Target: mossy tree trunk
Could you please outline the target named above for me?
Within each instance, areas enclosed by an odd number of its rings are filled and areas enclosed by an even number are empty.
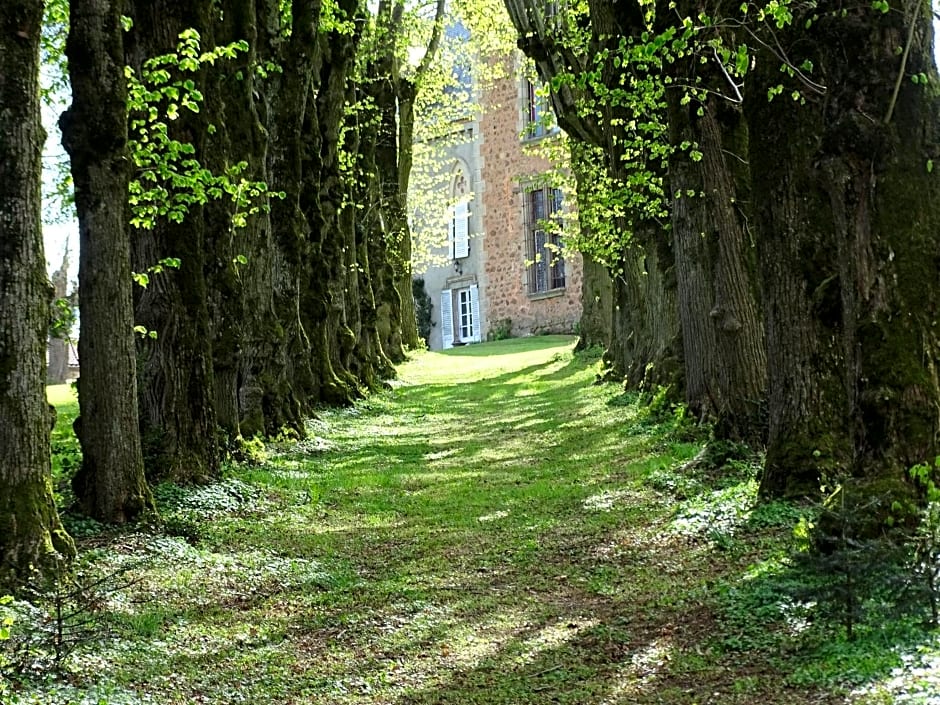
[[[379,328],[379,319],[373,273],[375,268],[370,254],[377,238],[382,238],[380,190],[376,187],[375,147],[377,118],[372,110],[360,110],[350,116],[349,134],[353,139],[348,146],[355,149],[363,174],[367,176],[361,180],[354,190],[354,199],[361,207],[359,214],[355,216],[355,223],[348,246],[347,256],[350,261],[346,268],[350,277],[350,292],[357,292],[352,300],[359,309],[354,315],[356,322],[356,345],[355,362],[358,373],[367,386],[377,386],[382,379],[391,377],[394,373],[393,363],[385,353]],[[359,95],[365,95],[364,89],[360,86],[356,88]],[[351,266],[354,260],[357,266]]]
[[[408,210],[407,197],[411,177],[415,118],[415,102],[422,83],[437,53],[443,28],[445,0],[437,0],[433,20],[433,26],[424,55],[413,75],[406,76],[402,63],[402,43],[405,38],[405,3],[401,0],[380,0],[376,10],[376,33],[375,52],[364,79],[366,90],[374,102],[376,111],[374,160],[376,185],[382,217],[376,221],[379,227],[374,234],[380,239],[373,247],[373,265],[376,269],[379,323],[385,352],[395,363],[404,360],[404,347],[415,348],[420,346],[412,292],[411,233],[407,215]]]
[[[250,206],[237,206],[228,197],[207,203],[203,211],[206,224],[206,273],[209,315],[212,339],[215,403],[218,425],[227,441],[268,433],[275,434],[285,426],[302,431],[299,420],[284,422],[291,416],[264,404],[263,380],[276,378],[276,345],[279,339],[273,296],[273,244],[270,213],[264,209],[271,201],[252,199]],[[206,137],[205,166],[218,175],[240,161],[248,165],[241,178],[273,185],[267,173],[268,141],[264,123],[268,115],[265,93],[273,86],[274,75],[260,76],[256,68],[279,58],[272,44],[274,38],[265,34],[270,9],[264,0],[223,0],[214,28],[216,44],[223,45],[244,40],[249,49],[220,64],[208,77],[203,110],[217,129]],[[236,212],[245,218],[245,226],[236,226]],[[261,211],[249,212],[260,205]]]
[[[39,48],[43,3],[35,0],[0,5],[0,589],[11,589],[34,577],[32,571],[53,572],[59,559],[72,557],[75,548],[60,523],[52,497],[48,416],[45,394],[45,348],[51,291],[46,275],[41,226],[41,155],[45,136],[40,119],[39,88]]]
[[[414,155],[415,123],[415,104],[417,88],[413,81],[406,81],[400,90],[399,103],[399,125],[398,192],[392,209],[393,226],[400,234],[397,247],[398,267],[396,282],[397,292],[401,302],[401,335],[403,344],[410,349],[417,349],[425,345],[418,333],[414,296],[412,290],[413,271],[412,264],[413,247],[412,236],[408,219],[408,207],[407,197],[410,186]]]
[[[299,311],[304,328],[309,331],[312,349],[313,370],[319,391],[316,400],[332,404],[347,404],[360,394],[358,381],[349,369],[349,355],[356,343],[346,317],[346,261],[344,249],[347,241],[345,210],[354,207],[348,198],[341,160],[344,140],[348,87],[362,30],[362,9],[358,0],[344,0],[337,5],[342,17],[355,22],[356,30],[351,33],[324,31],[317,36],[318,69],[302,128],[300,199],[299,203],[305,226],[304,234],[305,254],[302,272],[302,287]]]
[[[67,50],[73,104],[61,119],[64,144],[70,156],[80,237],[79,286],[81,319],[79,400],[81,415],[76,425],[82,449],[82,465],[72,484],[84,511],[99,521],[122,524],[155,507],[145,479],[138,423],[136,365],[130,268],[130,245],[126,229],[128,187],[131,166],[127,142],[127,91],[123,68],[123,31],[121,25],[121,3],[110,0],[71,0]]]
[[[581,350],[596,346],[607,348],[611,346],[613,302],[613,284],[609,269],[595,257],[588,253],[582,253],[582,270],[581,313],[577,349]],[[579,213],[585,212],[590,206],[590,195],[593,182],[593,175],[598,167],[595,163],[596,149],[579,140],[572,140],[570,144],[571,168],[576,180],[577,198]],[[584,232],[589,226],[586,218],[581,218],[582,237],[590,237],[590,233]]]
[[[283,71],[274,76],[267,105],[269,134],[267,160],[268,182],[273,191],[285,193],[284,199],[273,199],[270,204],[270,219],[272,247],[271,273],[273,320],[268,343],[270,354],[258,361],[258,378],[266,422],[269,427],[302,427],[303,419],[320,393],[311,339],[315,332],[306,330],[301,317],[300,302],[308,255],[307,224],[301,205],[304,124],[310,105],[310,94],[318,82],[321,58],[318,37],[321,3],[317,0],[294,0],[290,6],[294,24],[289,39],[282,40],[278,56]],[[275,41],[283,32],[279,3],[265,3],[265,25],[275,28]]]
[[[759,306],[760,289],[757,279],[756,251],[747,232],[742,203],[748,201],[747,130],[741,112],[739,89],[709,55],[711,36],[703,34],[693,37],[690,54],[665,67],[675,85],[699,86],[697,92],[674,89],[667,92],[668,118],[672,148],[669,172],[669,191],[672,196],[671,215],[686,384],[686,403],[695,414],[715,422],[715,436],[762,446],[765,426],[766,352]],[[720,7],[702,8],[699,3],[683,3],[678,12],[692,16],[701,11],[721,12]],[[739,40],[726,29],[721,39],[727,46],[737,46]],[[689,149],[696,149],[700,157],[692,160]],[[673,15],[664,13],[669,22]]]
[[[796,13],[792,26],[775,35],[795,67],[813,61],[812,83],[781,74],[779,57],[761,52],[748,79],[747,109],[755,225],[758,232],[769,356],[769,445],[761,492],[768,497],[816,494],[821,482],[830,483],[845,475],[902,478],[911,465],[937,456],[940,404],[936,364],[940,356],[936,323],[940,304],[940,175],[930,167],[940,153],[940,121],[929,3],[916,0],[884,15],[866,4],[835,14],[822,14],[806,28],[806,17]],[[770,103],[767,90],[782,83],[785,93]],[[796,89],[806,98],[805,106],[787,96]]]
[[[141,273],[165,258],[179,258],[181,268],[152,277],[148,288],[135,290],[136,322],[157,334],[157,339],[143,338],[139,343],[138,372],[141,432],[149,474],[184,482],[206,482],[218,476],[220,456],[215,407],[214,375],[205,272],[205,221],[201,206],[193,204],[182,224],[159,219],[152,229],[132,231],[132,266]],[[213,47],[211,0],[134,0],[127,9],[134,24],[125,41],[126,62],[139,73],[146,58],[175,52],[182,30],[193,28],[200,32],[203,50]],[[197,158],[205,160],[208,119],[183,111],[178,119],[170,122],[170,137],[194,145]],[[196,80],[204,86],[207,80],[202,70]]]

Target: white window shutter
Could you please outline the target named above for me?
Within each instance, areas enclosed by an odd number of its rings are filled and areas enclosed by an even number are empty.
[[[472,318],[472,331],[471,342],[479,342],[482,340],[481,333],[482,329],[480,315],[479,293],[477,285],[471,285],[469,289],[470,293],[470,302]]]
[[[441,315],[441,328],[443,349],[448,349],[453,347],[454,334],[453,313],[453,304],[452,293],[450,289],[442,290],[440,307]]]
[[[448,225],[448,253],[447,257],[451,260],[455,259],[455,230],[454,226],[455,222],[453,210]]]
[[[466,258],[469,254],[469,206],[466,201],[462,201],[454,205],[453,232],[453,238],[454,246],[453,259]]]

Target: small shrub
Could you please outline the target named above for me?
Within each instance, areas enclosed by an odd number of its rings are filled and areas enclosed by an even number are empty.
[[[817,601],[819,614],[841,622],[849,641],[854,640],[857,626],[871,620],[884,620],[889,606],[901,606],[898,597],[903,585],[905,556],[907,552],[905,532],[892,527],[881,509],[890,503],[890,496],[879,493],[869,482],[845,481],[819,507],[815,523],[810,525],[808,549],[795,554],[794,561],[799,568],[823,579],[808,597]]]
[[[412,290],[414,301],[417,328],[419,336],[424,340],[426,346],[429,344],[432,324],[432,313],[433,305],[430,297],[427,292],[424,278],[419,277],[412,280]]]
[[[260,465],[264,463],[267,458],[266,447],[262,438],[256,436],[247,440],[240,435],[233,440],[230,452],[232,460],[253,465]],[[277,437],[276,441],[286,440],[287,434],[283,428]],[[294,430],[292,432],[295,438],[297,434]]]
[[[487,337],[488,341],[493,342],[509,339],[512,337],[512,322],[511,318],[504,318],[494,321],[491,325]]]

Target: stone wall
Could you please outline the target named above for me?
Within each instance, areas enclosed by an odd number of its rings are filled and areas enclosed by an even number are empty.
[[[480,124],[480,165],[483,178],[482,191],[483,230],[485,234],[483,273],[485,296],[484,337],[511,322],[511,335],[522,336],[543,333],[574,332],[581,313],[582,264],[578,253],[567,253],[565,268],[565,288],[537,294],[528,293],[526,271],[526,244],[523,215],[523,184],[551,169],[548,161],[525,153],[523,147],[529,140],[522,140],[524,99],[515,76],[494,82],[483,92],[484,109]]]

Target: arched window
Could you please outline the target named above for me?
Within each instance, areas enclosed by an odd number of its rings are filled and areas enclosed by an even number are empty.
[[[469,256],[469,229],[470,211],[469,204],[471,193],[466,172],[462,165],[458,165],[452,184],[451,194],[453,202],[451,209],[449,232],[449,255],[451,259],[458,260]]]

